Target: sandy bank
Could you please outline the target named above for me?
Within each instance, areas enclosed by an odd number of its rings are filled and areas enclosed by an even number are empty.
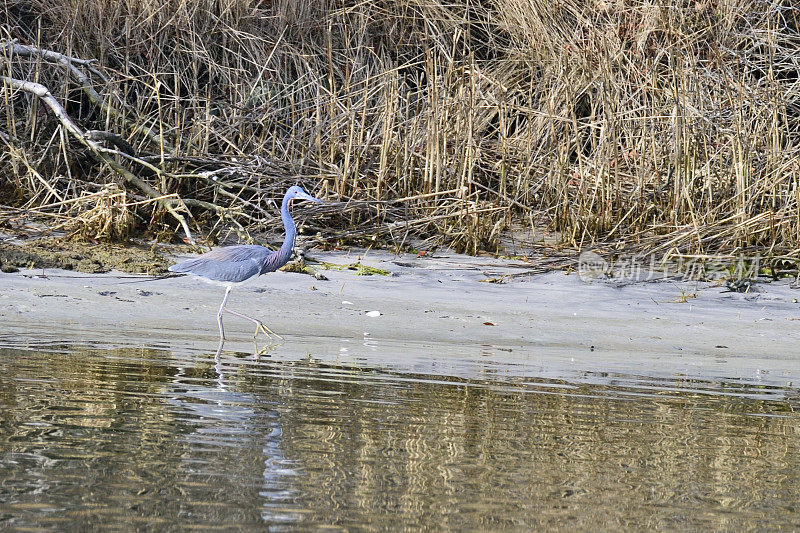
[[[284,272],[270,273],[232,291],[229,308],[260,318],[290,343],[295,339],[384,340],[400,347],[404,343],[437,343],[455,352],[461,347],[488,346],[507,360],[529,362],[543,359],[542,368],[561,364],[588,371],[646,375],[677,374],[767,379],[785,386],[800,375],[800,303],[800,293],[784,282],[758,285],[754,294],[731,293],[720,286],[672,281],[634,284],[622,287],[603,281],[586,282],[576,274],[552,273],[501,284],[485,283],[480,280],[522,270],[524,263],[443,254],[433,258],[370,252],[361,262],[393,272],[391,276],[357,276],[351,271],[324,270],[328,282],[306,275]],[[138,342],[148,345],[166,345],[177,340],[211,348],[217,344],[216,312],[224,290],[188,277],[143,281],[116,273],[92,275],[56,270],[25,270],[0,275],[0,322],[5,338],[34,338],[44,335],[75,339]],[[247,341],[253,333],[249,323],[227,315],[226,330],[234,341]],[[351,263],[358,258],[355,253],[319,253],[314,256],[331,263]],[[369,311],[379,311],[381,316],[368,316]],[[695,292],[696,298],[680,297]]]

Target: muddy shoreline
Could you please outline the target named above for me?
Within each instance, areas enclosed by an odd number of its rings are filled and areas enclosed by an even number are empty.
[[[10,239],[5,242],[0,241],[0,271],[8,273],[23,269],[58,269],[89,273],[101,273],[116,270],[122,272],[156,275],[166,273],[171,260],[164,246],[150,245],[143,242],[132,241],[126,244],[94,243],[85,242],[58,237],[44,237],[30,240]]]
[[[669,280],[623,286],[563,272],[513,278],[503,285],[484,281],[527,269],[524,262],[443,253],[421,257],[363,250],[359,252],[314,252],[315,259],[345,268],[323,270],[326,280],[292,272],[269,273],[233,290],[228,307],[261,319],[290,343],[304,343],[310,352],[332,358],[373,359],[381,365],[381,350],[364,348],[371,343],[446,345],[449,358],[457,358],[459,349],[486,349],[495,357],[510,364],[540,365],[543,374],[578,376],[583,372],[619,372],[624,374],[744,379],[784,386],[800,382],[800,366],[796,350],[800,339],[800,293],[784,281],[761,285],[748,294],[730,292],[718,284]],[[69,339],[89,342],[165,345],[178,344],[213,352],[218,341],[216,314],[224,289],[188,277],[157,279],[114,272],[94,274],[39,268],[0,274],[0,321],[5,339]],[[253,350],[251,324],[226,316],[227,349]],[[364,275],[345,267],[356,263],[387,271],[390,275]]]

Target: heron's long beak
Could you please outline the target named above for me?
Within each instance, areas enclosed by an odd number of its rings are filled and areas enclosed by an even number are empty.
[[[298,193],[295,199],[300,200],[306,200],[321,204],[325,203],[323,201],[303,192],[299,192],[301,193]]]

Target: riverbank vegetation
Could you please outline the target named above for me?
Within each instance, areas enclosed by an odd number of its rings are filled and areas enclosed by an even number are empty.
[[[327,243],[380,242],[400,247],[428,238],[470,253],[496,250],[501,235],[511,227],[555,232],[565,246],[667,256],[741,252],[795,254],[800,247],[800,78],[799,12],[794,3],[747,0],[526,0],[437,2],[433,0],[358,2],[338,0],[150,0],[143,2],[100,0],[5,0],[0,39],[2,88],[0,113],[0,224],[11,228],[34,221],[92,240],[123,240],[135,234],[167,241],[174,238],[246,239],[262,231],[281,228],[275,204],[287,186],[297,182],[333,204],[300,212],[306,232]]]

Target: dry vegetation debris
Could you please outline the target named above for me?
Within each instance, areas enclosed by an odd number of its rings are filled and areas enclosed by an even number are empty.
[[[792,2],[749,0],[606,0],[402,1],[353,2],[342,0],[213,1],[6,0],[0,27],[3,105],[0,110],[0,223],[44,216],[92,239],[116,240],[138,232],[166,239],[181,228],[212,236],[233,230],[242,240],[254,232],[279,228],[274,202],[295,181],[338,205],[308,211],[304,227],[321,241],[379,240],[401,246],[413,239],[439,239],[464,251],[493,250],[509,222],[544,220],[572,247],[611,243],[614,250],[668,256],[754,250],[794,255],[800,247],[800,165],[800,43],[797,6]]]

